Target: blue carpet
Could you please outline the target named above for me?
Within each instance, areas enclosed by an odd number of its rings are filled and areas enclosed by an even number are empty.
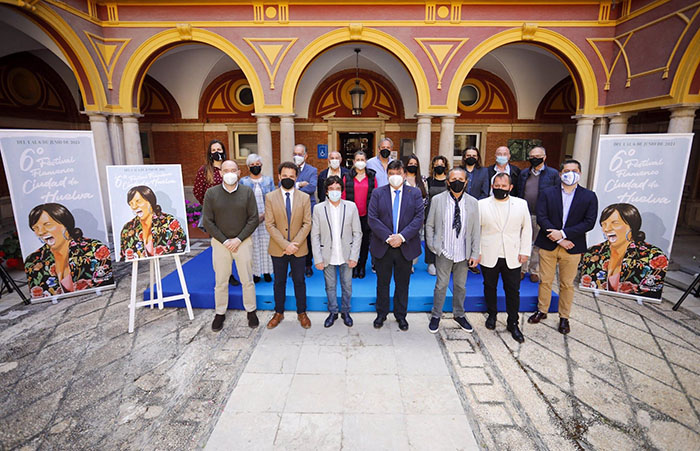
[[[214,289],[215,281],[211,258],[212,250],[209,248],[183,265],[183,269],[193,308],[214,309]],[[427,311],[431,310],[433,293],[436,278],[427,273],[427,267],[421,255],[410,280],[408,310],[412,312]],[[353,294],[351,307],[353,312],[375,312],[376,286],[376,275],[372,272],[368,261],[365,279],[353,279]],[[327,311],[327,302],[323,272],[315,270],[313,276],[306,279],[307,311]],[[483,276],[469,273],[466,286],[465,311],[481,312],[486,310],[483,294]],[[521,282],[520,295],[520,312],[531,312],[536,310],[538,286],[526,278]],[[273,284],[262,281],[255,285],[258,310],[274,310]],[[173,271],[162,280],[164,295],[169,296],[182,293],[177,273]],[[229,286],[229,309],[243,309],[241,287]],[[285,306],[285,310],[296,311],[293,283],[288,276]],[[505,296],[499,280],[498,297],[498,312],[505,312]],[[452,311],[452,281],[450,283],[445,304],[445,311]],[[554,292],[549,312],[556,312],[558,308],[558,295]],[[166,307],[185,307],[183,300],[166,303]],[[145,301],[149,298],[151,290],[147,289],[143,295]],[[340,288],[338,288],[338,299],[340,303]],[[237,274],[234,263],[234,274]],[[391,291],[393,296],[393,281]]]

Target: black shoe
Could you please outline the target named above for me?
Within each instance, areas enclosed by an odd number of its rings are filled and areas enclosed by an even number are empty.
[[[489,315],[485,323],[485,327],[490,330],[494,330],[496,326],[496,315]]]
[[[481,272],[477,265],[473,267],[468,267],[469,271],[474,274],[477,274],[475,275],[481,274]]]
[[[312,267],[308,266],[305,271],[305,276],[308,278],[313,276],[313,271]]]
[[[361,279],[365,278],[365,271],[366,273],[365,267],[360,267],[358,270],[358,275],[357,277]]]
[[[222,330],[224,321],[225,319],[225,315],[215,314],[214,321],[213,319],[212,326],[212,331],[217,332],[221,330]]]
[[[465,331],[469,333],[473,333],[473,328],[470,324],[466,319],[466,318],[462,316],[463,317],[454,317],[454,321],[458,323],[459,326]]]
[[[233,286],[239,286],[241,285],[240,281],[236,279],[236,277],[232,274],[229,278],[229,284]]]
[[[343,321],[344,324],[348,327],[352,327],[353,325],[353,320],[350,315],[349,313],[341,313],[341,317]]]
[[[409,325],[406,319],[404,318],[398,318],[396,319],[399,325],[399,329],[402,331],[407,331],[409,327]]]
[[[507,330],[512,333],[511,334],[513,339],[519,343],[523,343],[525,341],[524,337],[517,324],[514,324],[512,325],[507,326]]]
[[[253,279],[256,284],[260,282],[261,278],[258,276],[254,276]]]
[[[353,279],[358,277],[358,271],[359,269],[360,268],[356,267],[352,269],[352,277]]]
[[[384,322],[386,321],[386,316],[377,315],[377,316],[373,323],[374,327],[374,328],[378,329],[382,327]]]
[[[330,313],[328,317],[326,319],[324,323],[324,327],[328,328],[332,326],[337,318],[338,318],[338,314],[336,313]]]
[[[433,334],[437,333],[439,328],[440,318],[436,317],[431,317],[428,328],[429,328],[429,332]]]
[[[527,322],[532,324],[536,324],[538,323],[542,320],[547,318],[547,314],[539,311],[537,311],[531,315],[528,319]]]
[[[560,318],[560,323],[558,329],[559,332],[565,335],[569,333],[570,333],[570,329],[569,320],[566,318]]]
[[[271,282],[272,280],[271,274],[267,273],[263,275],[263,277],[265,282]]]
[[[247,315],[248,323],[249,327],[254,328],[258,327],[259,323],[259,320],[257,316],[256,311],[251,311],[253,312],[248,312]]]

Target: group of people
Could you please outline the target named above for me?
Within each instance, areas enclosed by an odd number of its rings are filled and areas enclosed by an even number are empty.
[[[464,315],[465,288],[468,271],[482,272],[488,316],[484,325],[491,330],[497,326],[497,284],[500,276],[505,292],[508,330],[517,342],[525,341],[518,324],[520,282],[528,273],[532,282],[539,283],[538,308],[527,321],[534,324],[547,319],[555,274],[559,272],[559,333],[568,334],[575,279],[581,257],[587,249],[585,234],[594,227],[598,211],[597,198],[593,192],[579,185],[582,167],[577,160],[565,160],[558,171],[546,165],[546,149],[540,145],[528,151],[529,168],[521,170],[510,163],[510,150],[504,146],[497,148],[495,165],[481,168],[479,149],[471,146],[463,151],[462,165],[450,168],[449,161],[440,155],[432,159],[428,176],[421,175],[418,157],[392,159],[393,142],[386,137],[379,142],[376,157],[369,158],[363,150],[355,152],[351,169],[344,168],[340,152],[329,153],[328,167],[319,173],[308,163],[305,145],[295,145],[293,161],[281,163],[277,170],[280,185],[276,188],[271,177],[261,175],[261,158],[253,153],[246,159],[251,175],[241,178],[237,162],[225,159],[222,142],[212,142],[206,154],[210,165],[201,167],[194,193],[203,201],[203,225],[212,237],[214,269],[216,273],[216,312],[211,329],[222,330],[228,301],[228,286],[234,259],[243,288],[243,299],[250,327],[258,326],[254,287],[262,275],[268,282],[274,277],[275,312],[266,327],[273,329],[284,319],[287,275],[292,276],[298,321],[306,329],[312,325],[306,313],[306,276],[311,276],[314,267],[324,273],[329,314],[323,325],[330,328],[340,316],[346,326],[351,326],[352,278],[364,278],[369,255],[377,276],[375,328],[381,328],[390,313],[390,280],[394,278],[393,314],[401,330],[409,330],[406,318],[410,279],[424,239],[429,273],[436,276],[429,332],[438,332],[450,277],[453,281],[453,319],[467,332],[474,330]],[[340,282],[341,302],[337,298],[338,278]]]

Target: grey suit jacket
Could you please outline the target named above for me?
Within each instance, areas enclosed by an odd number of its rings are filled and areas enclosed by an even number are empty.
[[[454,208],[454,202],[448,189],[432,198],[426,226],[425,240],[428,247],[434,254],[441,255],[444,236],[445,224],[444,218],[446,208]],[[464,233],[460,238],[467,240],[467,247],[466,259],[479,257],[480,241],[480,231],[479,208],[477,200],[472,196],[462,193],[466,198],[466,213],[467,221]]]
[[[314,262],[329,265],[331,260],[331,255],[332,235],[331,230],[332,222],[330,208],[332,208],[328,200],[327,200],[315,206],[313,211],[313,215],[311,235],[311,240]],[[341,227],[341,234],[342,256],[346,263],[348,260],[358,261],[362,237],[362,231],[358,211],[356,206],[353,202],[342,200],[340,202],[342,229]]]

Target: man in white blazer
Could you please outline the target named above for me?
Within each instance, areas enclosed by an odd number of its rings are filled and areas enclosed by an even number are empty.
[[[520,275],[521,265],[526,263],[531,253],[532,229],[530,214],[526,200],[510,196],[510,192],[513,187],[510,175],[506,173],[497,173],[492,180],[492,195],[479,201],[479,206],[481,229],[481,249],[480,260],[484,283],[484,293],[488,314],[486,328],[495,330],[497,311],[497,285],[499,274],[502,278],[506,299],[507,329],[518,343],[524,342],[524,337],[518,326]]]
[[[316,206],[313,213],[311,240],[314,261],[317,269],[324,271],[325,284],[328,302],[329,315],[324,323],[324,327],[331,327],[338,317],[337,286],[337,273],[340,273],[342,300],[340,311],[344,324],[350,328],[354,323],[350,315],[350,302],[352,294],[352,270],[356,267],[359,256],[362,238],[362,233],[359,215],[356,205],[352,202],[340,199],[344,185],[341,178],[337,176],[330,176],[324,181],[326,196],[326,200]]]

